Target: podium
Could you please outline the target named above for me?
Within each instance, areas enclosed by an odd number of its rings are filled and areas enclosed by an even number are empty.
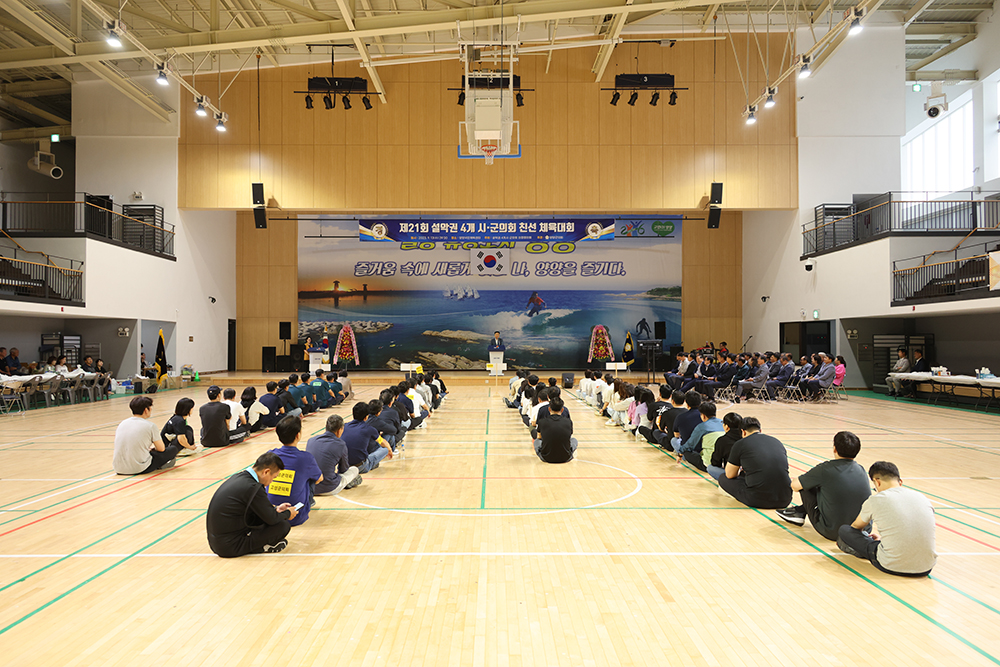
[[[504,352],[502,351],[489,351],[489,363],[486,365],[490,376],[503,376],[506,366],[503,362]]]
[[[314,352],[310,351],[308,354],[309,362],[309,371],[313,373],[318,370],[330,371],[331,367],[329,363],[323,363],[324,352]]]

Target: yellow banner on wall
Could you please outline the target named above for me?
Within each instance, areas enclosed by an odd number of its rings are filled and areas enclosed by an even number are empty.
[[[995,291],[1000,290],[1000,252],[994,252],[989,254],[989,283],[991,291]]]

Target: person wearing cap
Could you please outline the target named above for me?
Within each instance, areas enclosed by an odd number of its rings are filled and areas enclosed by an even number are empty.
[[[221,388],[213,384],[207,391],[208,403],[201,406],[199,410],[199,414],[202,426],[201,431],[201,444],[207,448],[214,448],[221,447],[242,442],[246,436],[246,429],[238,428],[234,431],[229,431],[228,422],[232,417],[231,406],[220,401]]]

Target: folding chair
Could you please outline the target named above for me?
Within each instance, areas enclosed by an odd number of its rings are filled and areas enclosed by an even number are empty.
[[[715,401],[725,400],[731,403],[735,402],[736,394],[736,388],[735,384],[731,384],[724,387],[717,388],[715,394]]]
[[[18,414],[23,414],[25,411],[21,390],[24,382],[15,380],[3,383],[0,387],[0,413],[5,414],[9,414],[15,403],[19,409]]]
[[[841,384],[835,384],[830,387],[829,393],[831,393],[835,399],[840,400],[848,400],[848,393],[845,387]]]
[[[754,388],[748,400],[757,400],[764,403],[770,403],[771,401],[765,386],[760,388]]]
[[[81,375],[63,385],[60,389],[60,394],[65,395],[68,399],[70,404],[75,404],[79,402],[80,394],[80,388],[84,377]]]

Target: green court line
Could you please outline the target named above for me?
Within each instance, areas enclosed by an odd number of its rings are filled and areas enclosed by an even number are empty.
[[[92,475],[92,476],[71,482],[25,497],[15,501],[10,502],[0,506],[0,512],[10,510],[4,510],[4,508],[17,503],[23,502],[44,494],[53,492],[66,487],[93,479],[102,476],[115,472],[112,470],[102,472]],[[12,480],[3,480],[7,482]]]
[[[488,440],[484,445],[484,460],[483,473],[481,497],[481,502],[480,509],[485,509],[487,475],[488,453]]]
[[[929,575],[929,579],[941,584],[959,594],[991,611],[996,614],[1000,615],[1000,610],[999,610],[984,602],[968,594],[962,590],[949,583],[942,580],[932,575]]]
[[[487,409],[486,422],[486,430],[485,435],[489,435],[489,427],[490,409]]]
[[[111,487],[124,481],[128,481],[128,477],[124,479],[117,480],[105,485],[87,490],[82,493],[57,501],[50,505],[32,510],[32,512],[39,512],[56,507],[67,502],[74,500]],[[9,523],[24,518],[23,515],[0,523],[0,527]]]
[[[31,612],[13,622],[0,630],[1,635],[14,628],[69,595],[95,580],[99,577],[133,558],[140,553],[169,537],[199,519],[204,514],[199,514],[177,527],[122,559],[40,606]]]
[[[206,490],[212,486],[226,480],[224,478],[211,483],[192,493],[129,524],[118,529],[94,542],[79,549],[13,581],[1,587],[0,592],[26,580],[31,577],[44,571],[63,561],[96,545],[111,537],[128,529],[185,500]],[[0,635],[4,632],[12,625],[0,631]]]

